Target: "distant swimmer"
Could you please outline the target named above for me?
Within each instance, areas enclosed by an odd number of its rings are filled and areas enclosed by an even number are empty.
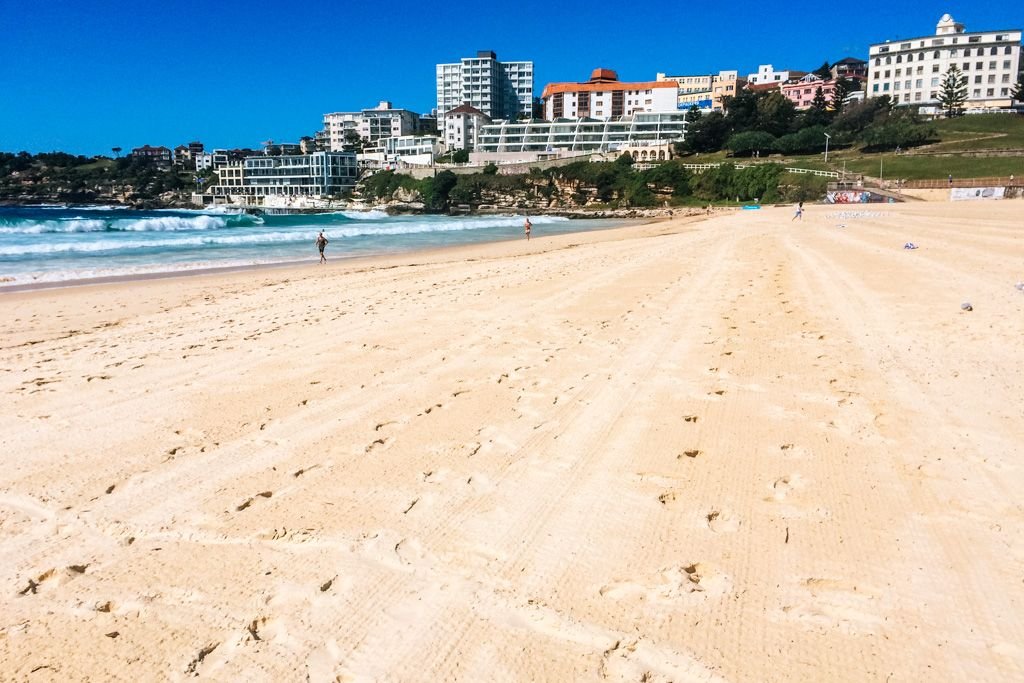
[[[320,255],[320,264],[327,262],[324,253],[325,248],[328,243],[328,239],[324,235],[323,231],[320,231],[315,243],[319,251]]]
[[[530,217],[526,217],[524,225],[524,230],[526,238],[528,241],[530,240],[532,224],[529,218]]]
[[[800,219],[802,222],[803,207],[803,203],[804,202],[800,201],[797,206],[794,217],[790,221]]]

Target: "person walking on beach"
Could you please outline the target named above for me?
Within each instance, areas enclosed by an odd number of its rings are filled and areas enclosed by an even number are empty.
[[[526,238],[528,241],[530,240],[532,224],[528,216],[527,216],[524,223],[524,230]]]
[[[801,200],[798,204],[795,214],[791,221],[799,219],[802,221],[803,206],[803,202]]]
[[[320,263],[326,263],[326,258],[324,254],[325,247],[328,243],[328,240],[325,236],[323,231],[320,231],[315,243],[319,251],[320,255]]]

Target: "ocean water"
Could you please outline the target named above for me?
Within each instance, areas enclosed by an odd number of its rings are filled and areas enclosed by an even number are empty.
[[[113,207],[73,207],[37,206],[29,207],[0,207],[0,287],[114,276],[172,272],[215,267],[232,267],[300,261],[319,262],[314,240],[321,229],[330,240],[326,253],[329,260],[402,252],[412,250],[523,238],[523,216],[390,216],[380,211],[295,215],[253,215],[231,211],[181,210],[140,211]],[[572,220],[549,216],[531,216],[534,237],[615,227],[626,222],[611,220]]]

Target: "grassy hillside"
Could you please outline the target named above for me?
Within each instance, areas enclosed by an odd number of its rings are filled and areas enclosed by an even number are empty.
[[[1024,116],[1008,114],[966,115],[955,119],[942,119],[933,123],[941,139],[940,143],[928,148],[936,151],[968,151],[992,149],[1024,149]]]

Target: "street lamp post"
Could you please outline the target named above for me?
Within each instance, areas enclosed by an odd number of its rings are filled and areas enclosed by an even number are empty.
[[[824,161],[826,165],[828,161],[828,151],[829,143],[831,136],[827,133],[823,133],[826,139],[825,148]]]

